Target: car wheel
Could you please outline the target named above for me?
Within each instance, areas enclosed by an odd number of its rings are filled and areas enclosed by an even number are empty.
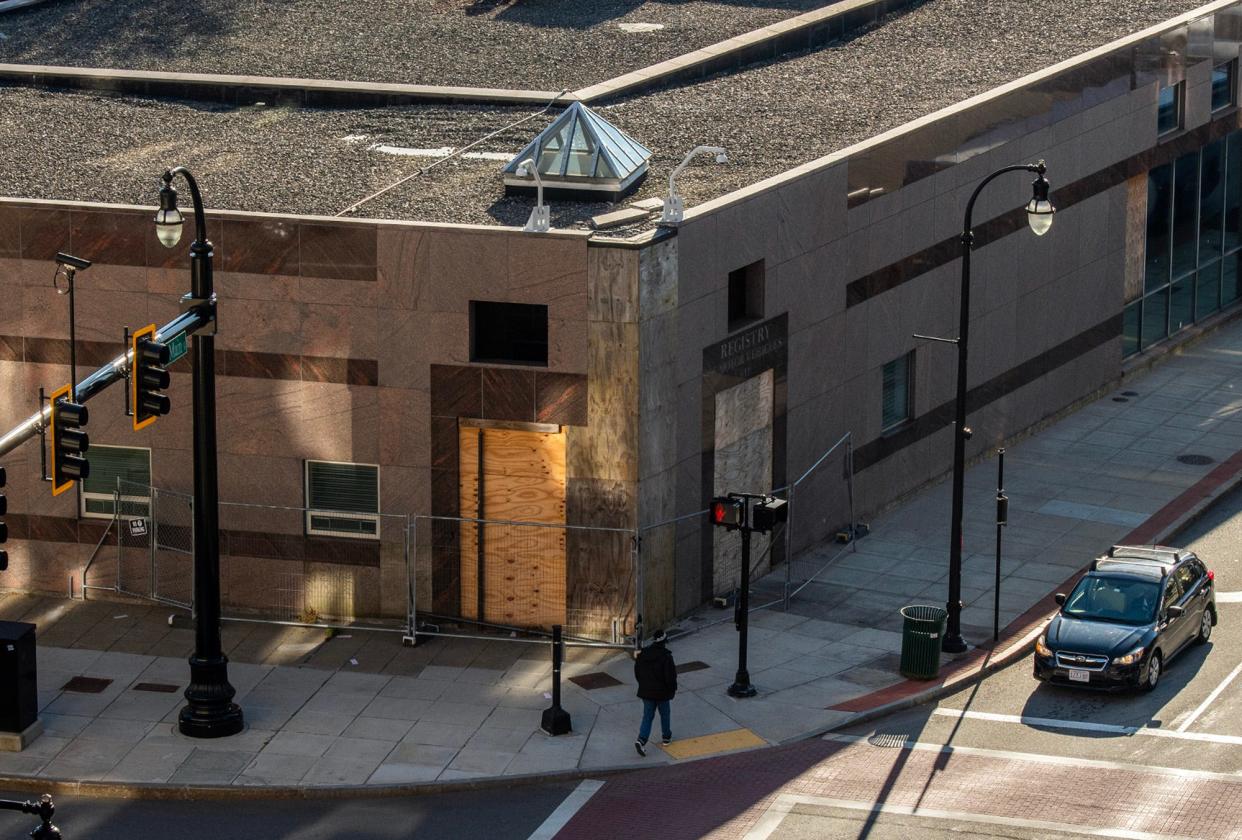
[[[1162,657],[1161,652],[1157,651],[1153,653],[1148,666],[1148,672],[1146,680],[1142,686],[1144,691],[1152,691],[1157,687],[1162,673]]]
[[[1205,607],[1202,613],[1199,631],[1196,641],[1199,644],[1204,644],[1209,641],[1212,631],[1213,621],[1212,612],[1210,608]]]

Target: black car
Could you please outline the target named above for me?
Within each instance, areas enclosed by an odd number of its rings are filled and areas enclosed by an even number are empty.
[[[1194,553],[1165,546],[1115,546],[1093,562],[1091,569],[1069,593],[1054,596],[1061,609],[1035,644],[1034,678],[1057,684],[1110,689],[1133,687],[1154,690],[1168,661],[1191,642],[1207,643],[1217,619],[1213,574]]]

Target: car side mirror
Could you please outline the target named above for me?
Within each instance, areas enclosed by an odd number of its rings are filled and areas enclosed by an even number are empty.
[[[1065,604],[1067,597],[1065,593],[1056,593],[1054,597],[1055,603],[1062,606]]]
[[[1178,605],[1173,605],[1167,608],[1167,613],[1170,619],[1175,619],[1179,618],[1185,613],[1185,607]]]

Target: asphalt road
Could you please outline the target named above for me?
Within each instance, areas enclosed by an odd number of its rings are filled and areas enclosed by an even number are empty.
[[[483,838],[490,840],[526,840],[577,784],[570,783],[394,798],[336,800],[296,800],[224,802],[172,802],[85,798],[70,796],[55,796],[57,811],[54,821],[66,840],[165,840],[240,840],[259,837],[280,840],[324,840],[342,838],[369,840]],[[23,838],[39,823],[35,817],[0,812],[0,838]],[[29,793],[0,792],[0,798],[25,800],[36,798]]]

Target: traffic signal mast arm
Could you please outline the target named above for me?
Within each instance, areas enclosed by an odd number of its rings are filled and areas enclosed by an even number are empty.
[[[132,349],[127,347],[124,352],[78,383],[75,394],[79,404],[84,403],[118,381],[124,380],[132,364]],[[215,317],[214,299],[207,303],[198,303],[157,330],[153,337],[158,342],[166,344],[182,334],[188,336],[206,328],[211,328]],[[0,437],[0,455],[7,454],[26,441],[38,435],[40,430],[50,427],[51,407],[46,404],[41,406],[39,411]]]

